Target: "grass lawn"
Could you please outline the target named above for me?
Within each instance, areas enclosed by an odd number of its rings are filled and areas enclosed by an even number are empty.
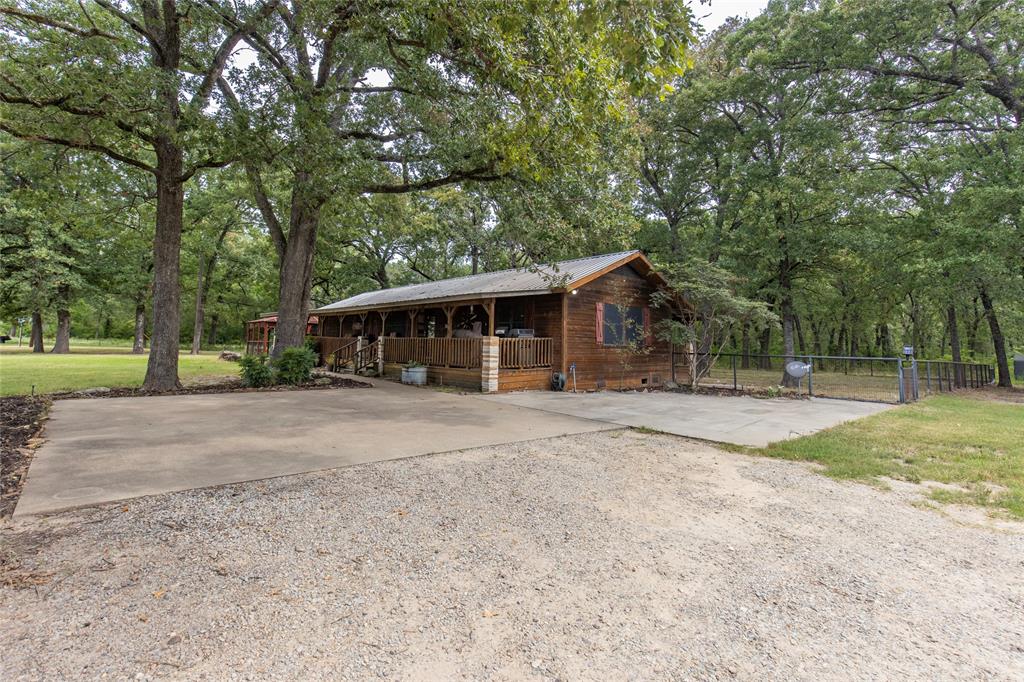
[[[140,386],[144,379],[148,355],[99,353],[95,354],[76,353],[65,355],[39,354],[0,351],[0,396],[26,394],[30,393],[34,384],[36,394],[67,390],[76,390],[103,386],[112,388]],[[238,375],[238,363],[218,360],[213,352],[201,356],[179,355],[179,377],[183,380],[197,376]]]
[[[800,438],[773,444],[758,451],[768,456],[816,462],[825,466],[824,474],[841,479],[872,480],[879,476],[915,482],[934,481],[956,485],[963,490],[937,489],[932,491],[931,498],[943,502],[975,504],[1004,510],[1013,516],[1024,519],[1024,404],[1013,404],[984,398],[941,395]]]

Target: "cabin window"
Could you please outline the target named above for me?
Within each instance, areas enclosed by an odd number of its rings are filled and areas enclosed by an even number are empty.
[[[644,306],[622,306],[612,303],[601,303],[597,312],[599,333],[598,338],[604,346],[623,346],[646,342],[645,321],[647,315]]]

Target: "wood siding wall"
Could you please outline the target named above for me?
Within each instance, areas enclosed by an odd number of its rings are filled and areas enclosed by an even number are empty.
[[[532,369],[522,370],[500,369],[498,375],[498,392],[530,390],[550,390],[551,374],[557,369],[544,369]]]
[[[577,294],[568,296],[568,314],[566,328],[568,351],[565,364],[576,363],[577,389],[584,390],[630,388],[659,385],[671,379],[671,350],[669,344],[654,337],[647,355],[635,355],[629,358],[630,369],[623,373],[621,360],[623,349],[600,345],[597,341],[597,303],[650,307],[650,324],[655,325],[665,317],[666,313],[652,307],[649,299],[655,288],[629,266],[623,266],[580,288]],[[572,384],[571,376],[567,376],[568,389]]]

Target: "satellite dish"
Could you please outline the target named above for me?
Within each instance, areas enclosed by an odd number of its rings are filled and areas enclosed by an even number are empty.
[[[810,365],[799,361],[792,361],[787,363],[785,367],[786,373],[797,379],[804,377],[810,369]]]

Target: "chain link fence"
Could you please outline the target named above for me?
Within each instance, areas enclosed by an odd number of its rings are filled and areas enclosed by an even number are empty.
[[[993,367],[985,364],[843,356],[798,355],[790,358],[780,355],[723,353],[717,356],[696,356],[695,361],[702,374],[701,385],[728,388],[739,391],[776,391],[811,396],[895,403],[907,402],[931,394],[967,388],[978,388],[993,383],[995,376]],[[806,364],[806,374],[798,379],[786,375],[785,364],[794,360]],[[677,354],[677,377],[683,382],[689,371],[686,354]]]

